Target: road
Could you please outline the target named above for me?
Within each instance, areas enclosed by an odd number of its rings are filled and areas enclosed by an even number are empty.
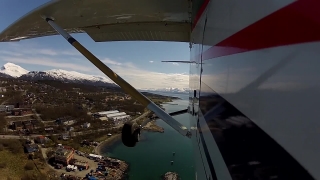
[[[39,134],[35,135],[33,134],[29,136],[11,135],[0,135],[0,139],[23,139],[34,138],[41,135]],[[106,131],[108,129],[106,128],[102,128],[100,129],[90,130],[78,132],[71,132],[71,135],[72,137],[75,136],[87,134],[90,134],[94,132]],[[135,122],[141,119],[146,117],[149,113],[149,111],[145,112],[143,114],[136,118],[130,121]],[[122,124],[120,124],[114,127],[112,128],[119,128],[124,125]],[[58,134],[53,134],[51,135],[57,136],[62,134],[60,133]],[[40,120],[42,118],[35,113]]]
[[[34,138],[38,136],[42,136],[40,135],[34,135],[26,136],[12,135],[0,135],[0,139],[23,139]]]
[[[146,117],[150,112],[149,110],[143,113],[143,114],[136,118],[132,120],[132,122],[136,122],[141,119]]]

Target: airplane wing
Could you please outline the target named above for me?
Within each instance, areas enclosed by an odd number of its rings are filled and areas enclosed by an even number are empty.
[[[18,41],[22,39],[27,39],[45,36],[55,35],[58,33],[40,16],[52,17],[57,24],[69,33],[87,33],[95,42],[114,41],[132,41],[136,40],[151,41],[168,41],[189,42],[191,25],[190,14],[190,0],[137,0],[133,1],[123,0],[53,0],[35,9],[18,20],[11,25],[0,34],[0,42]]]
[[[54,35],[59,33],[86,58],[126,92],[145,106],[181,134],[190,137],[190,133],[184,125],[177,121],[153,102],[138,91],[90,52],[71,36],[69,33],[87,33],[95,42],[112,41],[131,41],[135,40],[154,41],[172,41],[189,42],[191,26],[190,16],[190,0],[138,0],[134,1],[120,0],[54,0],[39,7],[22,17],[6,29],[0,35],[0,42],[20,41],[18,40]],[[138,133],[131,134],[131,129],[133,126],[129,123],[123,126],[123,139],[126,144],[131,147],[135,144],[135,137]]]

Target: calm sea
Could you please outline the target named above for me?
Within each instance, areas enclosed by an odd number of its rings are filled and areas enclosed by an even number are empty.
[[[165,173],[169,171],[173,171],[178,173],[182,180],[194,180],[194,164],[192,146],[191,140],[181,135],[161,120],[157,120],[158,125],[164,128],[165,132],[164,133],[148,132],[142,132],[141,137],[141,141],[133,148],[126,147],[120,142],[118,142],[109,147],[104,147],[102,150],[103,154],[112,157],[118,158],[126,161],[130,164],[128,175],[129,180],[158,180]],[[177,105],[163,104],[167,112],[173,112],[187,108],[188,104],[188,94],[158,93],[163,95],[174,96],[181,98],[181,100],[176,100],[171,104],[179,104]],[[187,113],[173,117],[178,121],[188,127],[190,127],[188,116]],[[175,162],[171,166],[171,161]],[[175,156],[173,156],[173,152],[175,152]]]

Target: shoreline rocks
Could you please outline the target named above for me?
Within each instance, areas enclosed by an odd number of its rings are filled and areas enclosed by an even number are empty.
[[[180,178],[178,174],[174,172],[169,172],[165,173],[162,177],[162,180],[180,180]]]
[[[155,120],[153,120],[149,122],[143,127],[143,130],[149,131],[156,132],[164,133],[164,128],[161,127],[157,125]]]

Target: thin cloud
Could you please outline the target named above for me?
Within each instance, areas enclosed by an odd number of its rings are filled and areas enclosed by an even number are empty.
[[[102,74],[95,66],[86,64],[76,63],[77,62],[82,62],[83,57],[77,56],[81,53],[71,50],[58,51],[54,49],[46,48],[34,48],[38,45],[31,45],[31,47],[22,48],[22,46],[18,45],[8,46],[8,48],[0,50],[0,60],[6,62],[10,62],[20,64],[23,68],[23,64],[27,64],[44,66],[50,68],[64,69],[67,70],[81,71],[88,74]],[[134,63],[130,62],[120,62],[113,59],[108,58],[104,57],[99,57],[102,61],[104,63],[112,69],[123,78],[135,87],[138,88],[166,88],[170,87],[177,88],[185,88],[189,87],[189,75],[184,73],[163,73],[155,72],[138,68]],[[65,55],[69,62],[64,62],[65,58],[58,57],[60,55]],[[149,61],[149,63],[153,63],[155,61]],[[34,69],[27,69],[30,70],[36,70]]]
[[[171,63],[176,66],[179,66],[179,64],[175,62]]]
[[[113,65],[110,66],[116,73],[131,84],[136,88],[165,88],[169,87],[180,88],[185,88],[189,87],[189,75],[184,73],[165,73],[155,72],[138,68],[133,63],[127,62],[129,63],[123,63],[121,66]]]
[[[102,58],[101,61],[107,65],[121,65],[122,63],[112,60],[108,58]]]

